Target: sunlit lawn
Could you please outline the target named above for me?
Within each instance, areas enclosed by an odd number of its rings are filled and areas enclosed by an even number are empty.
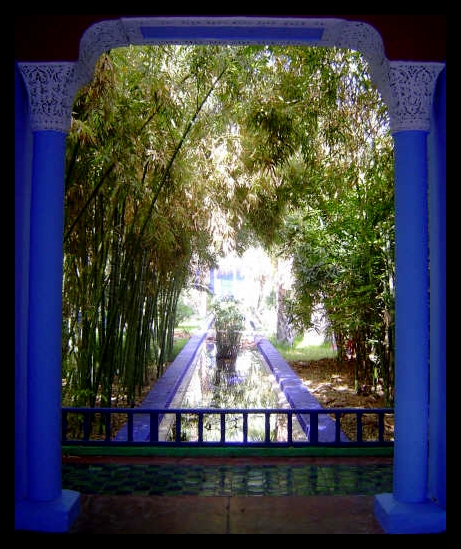
[[[298,336],[294,341],[292,347],[288,344],[281,344],[277,342],[274,335],[267,338],[287,362],[304,361],[319,360],[325,358],[336,358],[336,351],[329,342],[325,343],[313,344],[308,339],[302,335]],[[183,332],[186,337],[181,337],[175,338],[172,354],[173,360],[182,349],[187,342],[191,333],[199,327],[196,325],[181,325],[177,330]]]
[[[331,343],[309,344],[302,335],[294,340],[293,345],[277,343],[274,336],[268,338],[280,354],[287,362],[304,361],[319,360],[325,358],[336,358],[336,350],[332,348]]]

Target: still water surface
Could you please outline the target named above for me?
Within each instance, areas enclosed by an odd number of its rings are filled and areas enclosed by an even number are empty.
[[[174,408],[203,408],[230,409],[237,408],[251,409],[290,408],[290,404],[285,397],[268,365],[255,345],[244,345],[235,359],[216,359],[216,349],[214,343],[207,340],[203,346],[194,365],[191,366],[171,405]],[[226,414],[226,441],[243,442],[243,414]],[[221,434],[221,417],[219,413],[212,413],[204,415],[204,431],[203,440],[208,441],[219,441]],[[263,441],[265,432],[265,414],[248,414],[248,441]],[[283,441],[287,440],[287,417],[282,414],[270,414],[270,426],[271,440]],[[191,441],[198,440],[198,415],[188,414],[181,423],[181,439]],[[167,431],[167,440],[174,439],[173,417],[167,414],[161,428]],[[305,440],[306,436],[294,416],[293,421],[293,440]]]

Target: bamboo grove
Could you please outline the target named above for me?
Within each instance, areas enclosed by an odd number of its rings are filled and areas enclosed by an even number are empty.
[[[341,357],[347,341],[353,341],[357,359],[356,388],[382,380],[390,404],[393,397],[393,156],[386,109],[370,80],[364,60],[355,52],[323,48],[244,46],[163,46],[116,48],[99,57],[93,81],[78,92],[74,102],[71,128],[67,142],[65,212],[62,345],[63,361],[63,398],[78,406],[112,406],[124,397],[129,406],[150,375],[161,376],[170,358],[180,292],[195,282],[231,250],[244,251],[251,243],[260,243],[274,258],[281,257],[291,260],[294,283],[282,305],[289,322],[299,330],[310,328],[314,306],[322,304]]]

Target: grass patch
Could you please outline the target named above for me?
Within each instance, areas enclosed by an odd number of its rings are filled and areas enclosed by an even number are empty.
[[[336,358],[337,351],[333,349],[330,343],[325,343],[318,345],[310,345],[306,344],[302,335],[296,338],[292,346],[277,342],[275,336],[267,338],[287,362],[306,361],[320,360],[326,358]]]
[[[200,324],[196,321],[194,322],[192,321],[188,322],[186,321],[179,324],[175,329],[175,335],[173,345],[171,352],[169,356],[169,361],[172,362],[181,351],[190,339],[191,334],[200,328]]]
[[[172,362],[182,350],[189,340],[189,337],[178,337],[180,338],[175,338],[172,349],[170,354],[169,359]]]
[[[276,341],[275,335],[271,336],[267,338],[280,354],[287,362],[308,361],[320,360],[326,358],[336,358],[337,352],[328,342],[316,345],[307,344],[304,335],[302,334],[295,338],[292,346],[286,343],[280,343]],[[188,341],[191,334],[199,328],[199,323],[195,322],[189,323],[183,321],[176,329],[178,336],[175,337],[173,348],[170,357],[170,362],[178,355]]]

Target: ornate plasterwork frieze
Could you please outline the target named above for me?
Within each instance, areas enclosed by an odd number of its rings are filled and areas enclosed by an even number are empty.
[[[354,50],[360,52],[368,63],[370,74],[373,82],[382,95],[383,99],[387,102],[390,95],[389,80],[389,61],[385,55],[382,39],[378,32],[371,26],[365,23],[342,20],[326,32],[321,45]]]
[[[80,42],[79,53],[79,57],[77,65],[77,72],[82,85],[86,84],[92,80],[96,63],[101,54],[117,47],[124,47],[130,45],[130,41],[127,35],[124,25],[121,20],[111,20],[97,23],[89,27],[84,33]]]
[[[389,84],[391,92],[389,98],[388,107],[390,115],[392,133],[403,131],[419,130],[429,132],[433,99],[437,78],[444,66],[442,63],[391,62],[389,73]]]
[[[19,63],[19,68],[26,86],[29,98],[30,121],[32,131],[50,130],[68,133],[70,125],[72,108],[74,96],[78,88],[75,76],[75,63],[70,62],[62,63]]]
[[[72,109],[75,96],[79,89],[92,80],[96,63],[100,55],[111,48],[129,45],[123,25],[120,21],[104,21],[90,27],[84,34],[80,42],[79,57],[78,62],[28,63],[19,63],[19,69],[23,77],[29,96],[31,125],[32,131],[51,130],[68,133],[70,128]]]
[[[76,63],[20,63],[20,69],[28,89],[31,108],[32,129],[39,130],[69,131],[72,105],[78,90],[93,79],[95,64],[101,54],[115,47],[168,43],[189,44],[278,44],[346,48],[359,51],[368,62],[371,78],[388,106],[391,120],[391,131],[416,130],[428,131],[429,127],[433,94],[437,77],[444,65],[439,63],[418,63],[390,62],[385,56],[383,43],[380,35],[373,27],[365,23],[333,19],[266,17],[191,17],[136,17],[105,21],[94,24],[86,30],[80,42],[79,57]]]

